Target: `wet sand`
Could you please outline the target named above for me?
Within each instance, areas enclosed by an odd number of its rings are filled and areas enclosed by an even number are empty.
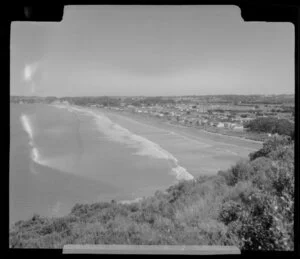
[[[234,144],[239,145],[246,145],[246,149],[247,148],[254,151],[262,147],[263,142],[249,139],[221,134],[219,133],[209,132],[202,129],[192,127],[188,127],[181,125],[171,124],[168,120],[164,119],[157,118],[149,115],[139,114],[124,111],[120,112],[103,109],[97,109],[100,111],[108,115],[113,116],[119,116],[124,117],[128,119],[133,120],[138,123],[142,123],[154,127],[158,127],[164,129],[168,131],[173,130],[180,134],[185,134],[190,137],[199,138],[207,138],[221,142]]]
[[[119,124],[134,133],[142,136],[158,144],[171,153],[178,159],[180,164],[187,169],[189,173],[196,177],[202,175],[210,175],[217,174],[218,171],[227,169],[241,159],[248,159],[248,155],[262,147],[261,142],[218,134],[208,132],[199,129],[170,124],[167,121],[147,115],[134,114],[129,112],[125,112],[113,111],[105,109],[95,109],[109,117],[113,121]]]

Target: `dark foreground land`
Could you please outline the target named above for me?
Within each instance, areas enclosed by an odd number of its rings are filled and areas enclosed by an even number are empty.
[[[76,204],[67,216],[58,218],[47,218],[36,215],[28,220],[16,222],[10,230],[10,248],[61,248],[66,244],[117,244],[140,245],[234,245],[243,250],[294,250],[294,141],[287,137],[272,137],[264,143],[263,148],[249,155],[249,160],[239,162],[226,171],[219,171],[216,176],[200,177],[191,181],[183,181],[169,188],[164,192],[158,192],[152,197],[145,198],[140,201],[129,204],[118,203],[113,201],[91,204]]]

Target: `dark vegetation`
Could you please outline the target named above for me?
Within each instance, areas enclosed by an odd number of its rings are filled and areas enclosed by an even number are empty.
[[[153,97],[147,97],[141,100],[134,100],[136,101],[126,100],[131,104],[135,106],[149,106],[157,104],[161,105],[168,104],[173,104],[177,103],[171,98]]]
[[[251,131],[254,132],[262,132],[274,134],[284,135],[289,136],[294,139],[294,124],[289,121],[285,119],[279,119],[272,117],[263,117],[261,118],[257,118],[254,120],[249,122],[244,126],[247,128]]]
[[[224,103],[242,105],[249,105],[266,104],[264,105],[281,104],[285,106],[281,108],[285,112],[289,112],[293,108],[285,105],[289,105],[295,102],[294,95],[290,94],[291,95],[275,95],[271,96],[257,95],[219,95],[187,96],[175,97],[177,96],[164,97],[160,96],[148,97],[125,97],[103,96],[92,96],[70,97],[61,97],[61,98],[49,96],[50,97],[24,96],[10,96],[10,102],[17,102],[21,100],[27,103],[45,102],[47,103],[53,101],[63,101],[65,100],[71,103],[79,105],[98,104],[103,104],[111,102],[113,106],[120,102],[120,100],[125,101],[126,103],[138,106],[143,105],[150,105],[172,103],[176,102],[190,104],[192,100],[193,102],[208,103]]]
[[[65,244],[121,244],[174,245],[235,245],[244,250],[294,250],[294,231],[293,226],[294,218],[294,141],[287,137],[274,137],[263,144],[263,148],[251,154],[249,160],[242,160],[226,171],[219,171],[217,175],[209,177],[204,176],[192,181],[184,181],[168,188],[165,192],[157,191],[154,196],[131,204],[123,204],[116,202],[104,202],[92,204],[76,204],[68,215],[60,218],[48,218],[35,215],[29,220],[16,222],[10,231],[10,247],[21,248],[27,247],[34,248],[61,248]]]
[[[81,106],[84,106],[96,104],[100,105],[109,106],[119,106],[121,101],[121,99],[119,98],[114,98],[103,96],[99,97],[64,97],[59,100],[62,101],[68,101],[69,103]]]

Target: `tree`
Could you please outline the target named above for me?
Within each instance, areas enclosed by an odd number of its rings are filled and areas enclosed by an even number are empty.
[[[268,117],[264,118],[258,118],[246,124],[246,126],[250,131],[257,132],[262,132],[275,134],[276,133],[282,135],[286,135],[292,137],[293,137],[294,133],[294,124],[285,119],[279,119],[272,117]]]
[[[251,161],[259,157],[265,157],[269,155],[269,153],[270,153],[275,150],[279,147],[281,146],[290,144],[291,140],[289,137],[285,136],[273,136],[272,138],[263,143],[263,148],[255,152],[249,154],[250,159]]]

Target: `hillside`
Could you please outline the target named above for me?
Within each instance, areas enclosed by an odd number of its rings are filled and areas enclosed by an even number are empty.
[[[67,216],[59,218],[48,218],[37,215],[28,220],[18,222],[10,229],[10,247],[17,248],[61,248],[66,244],[121,244],[170,245],[235,245],[244,250],[294,250],[293,240],[294,204],[294,142],[286,137],[274,137],[263,144],[262,149],[249,155],[249,160],[242,160],[232,167],[225,171],[219,171],[217,175],[209,177],[203,176],[191,181],[184,181],[170,187],[164,192],[157,191],[154,196],[131,204],[123,204],[112,201],[111,203],[103,202],[92,204],[76,204]]]

